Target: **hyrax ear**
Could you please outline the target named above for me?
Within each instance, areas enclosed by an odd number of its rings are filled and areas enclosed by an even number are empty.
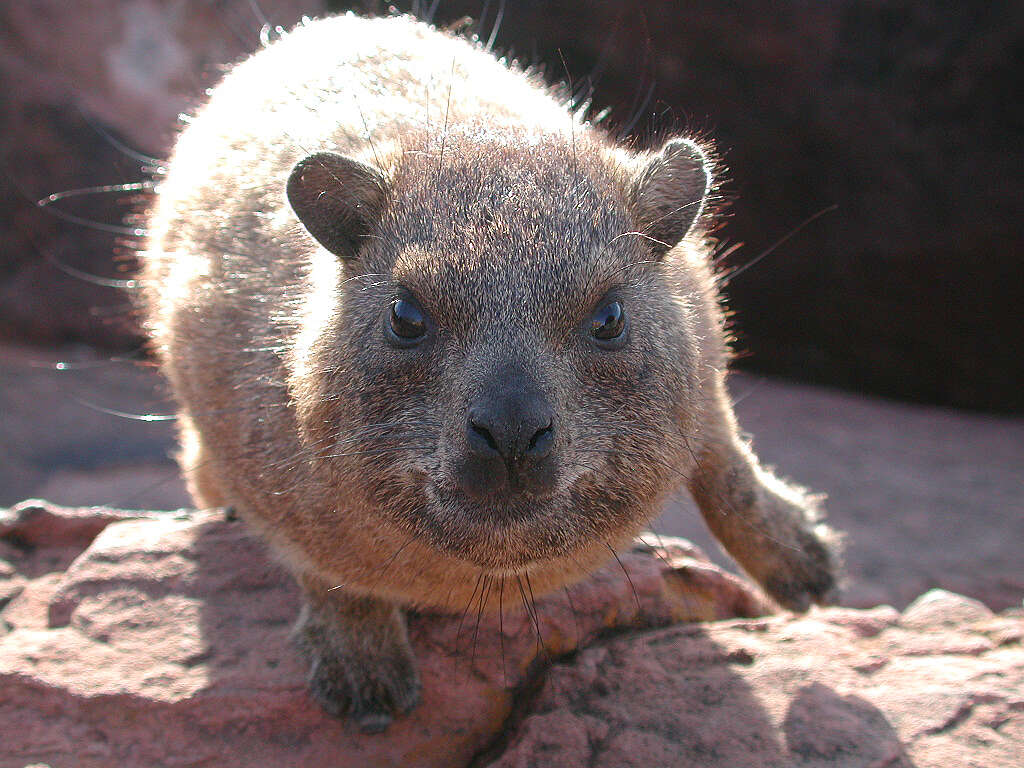
[[[673,139],[666,142],[658,153],[646,161],[633,176],[629,196],[638,220],[638,231],[655,241],[666,250],[673,247],[683,239],[703,210],[711,185],[709,160],[695,143],[687,139]]]
[[[301,222],[312,236],[329,251],[344,259],[356,257],[363,238],[370,232],[381,215],[387,191],[387,181],[380,172],[355,160],[334,153],[320,152],[311,155],[298,162],[290,174],[286,189],[289,202]]]

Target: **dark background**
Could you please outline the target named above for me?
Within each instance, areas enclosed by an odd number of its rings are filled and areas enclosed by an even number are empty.
[[[741,269],[727,285],[743,368],[915,401],[1002,412],[1024,411],[1022,235],[1024,216],[1024,4],[1007,2],[914,2],[891,0],[828,2],[533,2],[440,1],[434,21],[443,26],[470,15],[486,41],[503,7],[495,46],[527,63],[545,64],[549,82],[571,77],[579,93],[592,93],[596,110],[612,108],[605,125],[642,148],[675,131],[695,131],[714,140],[728,169],[720,231],[723,250],[742,242],[723,262],[724,269]],[[161,18],[126,0],[22,3],[4,0],[0,13],[0,338],[45,343],[77,341],[121,351],[139,347],[124,290],[87,283],[72,271],[122,279],[132,263],[124,236],[64,221],[30,201],[68,189],[141,180],[143,163],[124,148],[163,158],[173,137],[176,113],[193,106],[224,65],[257,46],[261,11],[273,24],[292,25],[301,13],[321,13],[321,2],[234,2],[193,2],[181,13],[167,11],[177,30],[164,37]],[[105,193],[61,201],[59,210],[117,226],[132,208],[131,195]],[[331,3],[331,8],[387,13],[385,3]],[[747,270],[742,267],[790,232],[794,235]],[[836,207],[795,232],[803,221],[831,206]]]

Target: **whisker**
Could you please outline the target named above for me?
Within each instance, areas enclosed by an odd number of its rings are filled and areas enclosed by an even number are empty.
[[[530,598],[530,605],[533,611],[534,621],[537,631],[537,635],[540,646],[546,653],[546,648],[541,631],[539,619],[539,615],[533,590],[528,571],[523,571],[523,578],[525,579]]]
[[[579,621],[579,617],[572,599],[570,589],[566,584],[563,588],[571,612],[573,616],[576,635],[575,647],[580,648],[582,647],[582,634]]]
[[[144,422],[151,422],[174,421],[179,418],[179,414],[134,414],[114,409],[106,408],[71,395],[72,400],[77,403],[92,410],[125,419]]]
[[[101,360],[81,361],[76,362],[68,361],[45,362],[32,360],[25,362],[26,367],[57,371],[67,371],[88,370],[109,367],[113,365],[125,363],[135,366],[151,365],[141,357],[134,357],[144,353],[144,347],[138,347],[122,355],[112,355]]]
[[[151,173],[164,173],[163,159],[144,154],[130,147],[119,140],[91,117],[80,105],[76,104],[77,111],[83,120],[98,134],[112,146],[123,154],[144,164]]]
[[[617,240],[622,237],[631,236],[636,236],[668,249],[672,247],[671,245],[640,231],[632,231],[621,233],[612,239],[609,244]]]
[[[470,661],[470,669],[475,668],[475,659],[479,630],[486,602],[493,584],[493,576],[487,575],[484,581],[484,587],[481,591],[477,610],[476,623],[474,628]]]
[[[543,645],[541,639],[541,634],[539,624],[536,617],[531,609],[530,603],[527,598],[525,589],[523,585],[521,575],[516,574],[516,579],[523,607],[527,614],[528,618],[532,624],[535,632],[536,645],[538,656]]]
[[[732,400],[732,404],[734,407],[745,400],[765,383],[769,379],[765,376],[760,376],[757,381],[748,388],[742,395],[738,396]]]
[[[627,125],[620,131],[620,135],[625,136],[630,133],[639,121],[650,102],[656,87],[656,80],[652,78],[649,86],[642,100],[633,117]]]
[[[716,266],[724,261],[735,252],[744,246],[744,242],[740,241],[735,243],[728,247],[723,244],[722,249],[719,253],[714,256],[712,263]]]
[[[439,175],[443,168],[443,158],[448,130],[452,91],[454,80],[454,72],[456,60],[453,56],[451,67],[445,114],[444,126],[442,132],[437,172]]]
[[[434,23],[435,14],[439,4],[440,0],[433,0],[429,9],[425,17],[425,21],[426,21],[430,24]]]
[[[642,611],[642,610],[638,594],[634,584],[627,570],[613,547],[605,540],[604,544],[612,554],[626,578],[631,588],[636,605],[638,618]]]
[[[270,22],[258,4],[256,0],[248,0],[248,3],[253,13],[256,17],[257,21],[261,26],[261,30],[265,28],[270,28],[271,26]]]
[[[570,122],[571,146],[574,181],[574,192],[579,180],[576,153],[575,128],[575,103],[570,102]],[[572,78],[564,57],[559,47],[558,53],[563,65],[564,70],[566,74],[571,101],[574,97],[574,91]]]
[[[388,448],[374,449],[328,454],[321,458],[335,458],[361,456],[383,455],[384,454],[406,451],[412,448],[430,448],[430,445],[419,445],[405,444],[405,445]]]
[[[82,188],[73,189],[51,194],[41,199],[36,202],[37,207],[43,208],[56,202],[69,198],[115,192],[143,191],[148,192],[153,192],[155,188],[155,183],[150,181],[145,181],[110,185],[99,185]]]
[[[401,544],[398,548],[380,567],[378,577],[371,588],[371,592],[375,590],[383,578],[387,570],[390,566],[397,559],[407,546],[415,540],[416,536],[414,532],[403,544]]]
[[[503,595],[505,580],[505,575],[501,573],[499,588],[498,620],[499,628],[499,641],[502,665],[502,675],[504,687],[508,687],[508,679],[506,667],[503,620]]]
[[[838,209],[838,204],[832,204],[814,213],[773,243],[752,259],[743,265],[725,273],[722,277],[722,284],[725,284],[757,264],[811,223],[825,214]]]
[[[499,5],[495,21],[490,36],[486,45],[485,50],[489,52],[492,50],[504,17],[506,3],[505,0],[499,0]]]
[[[476,597],[477,592],[481,587],[481,582],[485,572],[482,569],[477,576],[473,591],[460,618],[456,633],[456,639],[455,643],[456,657],[458,654],[459,643],[462,635],[462,630],[465,619]]]

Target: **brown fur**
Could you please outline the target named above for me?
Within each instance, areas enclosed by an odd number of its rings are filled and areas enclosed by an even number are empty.
[[[233,69],[181,136],[160,189],[145,259],[144,307],[156,349],[181,407],[182,462],[199,505],[232,505],[277,547],[308,595],[297,633],[311,661],[312,690],[331,712],[353,711],[365,729],[377,729],[416,703],[419,685],[398,606],[464,610],[483,574],[510,578],[527,573],[535,594],[561,587],[601,565],[655,515],[674,488],[688,484],[717,538],[776,600],[796,609],[830,598],[835,580],[826,535],[805,495],[764,471],[739,436],[724,384],[728,352],[717,288],[708,260],[701,213],[709,188],[709,161],[693,142],[674,139],[656,154],[635,154],[616,146],[595,127],[573,120],[546,88],[465,41],[404,17],[373,21],[348,16],[304,25]],[[458,470],[466,463],[466,410],[484,387],[513,370],[550,400],[556,426],[550,491],[474,500],[461,491]],[[419,347],[403,350],[385,342],[384,326],[392,299],[412,294],[430,319],[430,335]],[[599,349],[587,335],[588,317],[608,295],[620,301],[629,319],[628,342],[619,349]],[[497,589],[477,600],[497,607]]]

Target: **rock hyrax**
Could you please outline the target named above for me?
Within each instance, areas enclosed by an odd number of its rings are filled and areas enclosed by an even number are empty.
[[[536,78],[496,59],[478,45],[407,17],[368,19],[347,16],[306,23],[233,68],[181,133],[159,188],[144,256],[143,307],[154,346],[180,406],[182,459],[197,505],[234,507],[264,535],[292,569],[306,596],[297,634],[310,660],[312,693],[332,713],[349,712],[369,730],[417,704],[420,684],[406,635],[402,607],[464,610],[482,576],[528,575],[535,594],[555,589],[596,569],[658,514],[668,494],[687,485],[719,541],[777,602],[797,610],[831,598],[835,584],[828,535],[806,494],[764,470],[739,435],[724,382],[729,350],[705,232],[713,169],[706,148],[687,138],[670,138],[655,152],[633,152],[577,116]]]

